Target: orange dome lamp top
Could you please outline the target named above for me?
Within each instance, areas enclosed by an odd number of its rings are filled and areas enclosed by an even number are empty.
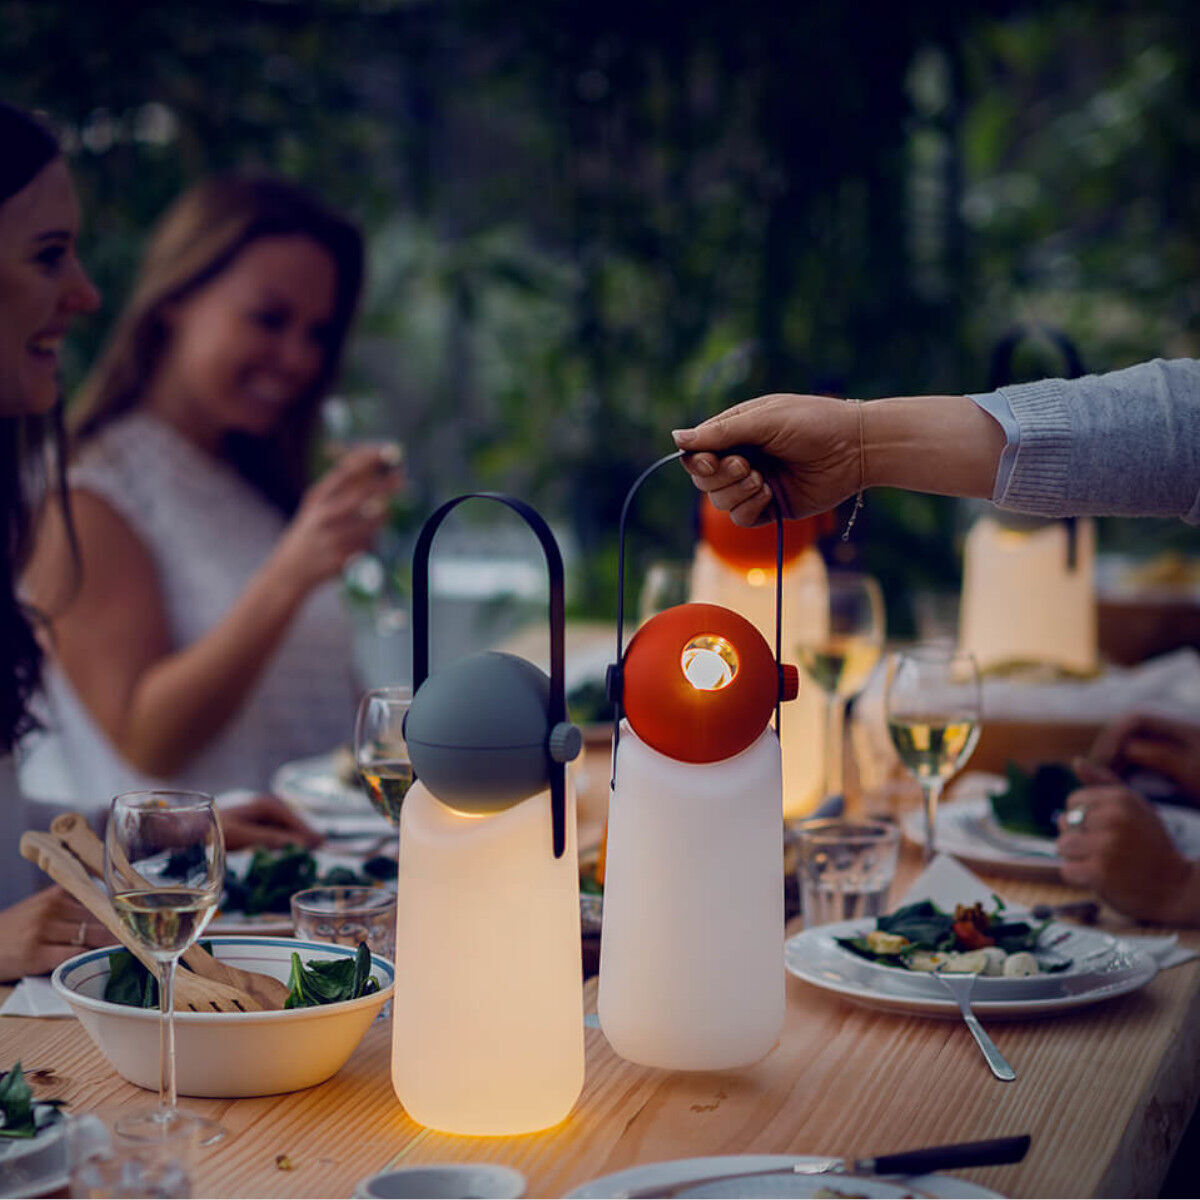
[[[778,670],[774,654],[752,623],[731,610],[713,604],[689,603],[662,611],[640,628],[631,640],[624,659],[624,711],[631,727],[649,746],[677,761],[700,763],[728,759],[751,745],[766,727],[778,701],[795,697],[799,679],[794,667]]]
[[[777,532],[773,523],[750,527],[737,526],[728,513],[717,508],[705,495],[700,502],[700,535],[703,542],[725,563],[741,570],[774,570],[777,554]],[[831,531],[833,513],[828,513],[800,520],[785,521],[783,529],[783,566],[790,565],[821,536]]]

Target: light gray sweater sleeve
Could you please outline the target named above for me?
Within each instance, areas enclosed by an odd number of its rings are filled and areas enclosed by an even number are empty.
[[[1072,380],[1053,379],[999,389],[1019,424],[1019,440],[1008,485],[994,498],[1001,507],[1040,516],[1103,515],[1177,516],[1191,523],[1200,523],[1200,359],[1154,360],[1121,370]]]

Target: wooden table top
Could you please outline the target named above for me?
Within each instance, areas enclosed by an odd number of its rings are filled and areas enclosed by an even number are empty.
[[[676,1073],[642,1068],[615,1057],[598,1028],[587,1029],[587,1076],[582,1096],[567,1120],[549,1131],[523,1137],[482,1139],[443,1135],[414,1125],[396,1102],[389,1079],[389,1025],[377,1021],[343,1070],[321,1087],[288,1095],[228,1101],[187,1099],[187,1107],[217,1117],[230,1132],[224,1142],[202,1153],[195,1194],[240,1197],[350,1196],[357,1181],[386,1167],[455,1160],[506,1163],[527,1175],[529,1196],[558,1196],[593,1178],[637,1164],[684,1157],[745,1153],[862,1155],[929,1144],[1030,1132],[1033,1146],[1022,1164],[960,1172],[962,1177],[1012,1196],[1135,1196],[1156,1194],[1200,1092],[1200,960],[1163,972],[1143,990],[1110,1002],[1046,1019],[990,1023],[992,1035],[1019,1073],[1016,1083],[995,1081],[961,1022],[889,1015],[861,1008],[789,977],[786,1027],[779,1045],[753,1068],[725,1073]],[[94,1112],[111,1119],[124,1107],[145,1105],[149,1095],[118,1078],[75,1020],[0,1019],[0,1064],[21,1059],[27,1071],[51,1067],[58,1078],[36,1088],[39,1095],[64,1097],[73,1112]],[[992,883],[1014,901],[1064,900],[1079,894],[1060,885],[995,878]],[[585,1009],[595,1013],[594,979],[585,988]],[[918,868],[914,857],[905,858],[900,884]],[[1200,949],[1200,932],[1182,938]]]

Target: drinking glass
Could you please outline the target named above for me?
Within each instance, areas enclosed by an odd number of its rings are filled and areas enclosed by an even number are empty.
[[[900,836],[899,827],[888,821],[849,821],[831,819],[804,822],[799,829],[798,872],[803,920],[806,928],[863,917],[880,916],[886,911],[888,894],[897,864]]]
[[[798,661],[824,694],[827,708],[825,771],[822,797],[841,794],[842,788],[844,718],[847,702],[861,690],[881,656],[885,635],[884,603],[880,586],[872,576],[849,571],[830,571],[827,578],[826,610],[812,626],[819,634],[802,637],[794,646]],[[821,586],[821,580],[813,580],[805,586],[817,593]]]
[[[657,613],[669,608],[686,603],[690,595],[690,564],[663,560],[651,563],[646,572],[639,598],[638,614],[639,624],[643,624]]]
[[[297,937],[355,947],[364,941],[372,952],[392,961],[395,954],[396,894],[389,889],[354,885],[329,885],[293,893],[290,903],[294,931]]]
[[[224,1133],[219,1124],[177,1108],[174,1042],[174,982],[177,959],[201,933],[216,909],[223,888],[225,855],[223,836],[213,797],[199,792],[160,790],[128,792],[113,798],[105,839],[105,879],[115,908],[128,931],[148,950],[157,964],[161,1020],[161,1081],[158,1107],[119,1119],[116,1128],[123,1137],[153,1141],[175,1136],[182,1126],[194,1127],[198,1143],[209,1144]]]
[[[923,799],[926,861],[934,855],[937,806],[944,786],[972,754],[979,737],[981,713],[981,691],[978,667],[972,655],[942,646],[924,644],[891,658],[885,693],[885,712],[890,738],[902,762],[920,785]]]
[[[358,709],[355,732],[355,761],[373,807],[398,827],[404,798],[413,782],[413,770],[404,734],[404,721],[412,701],[411,687],[403,686],[373,688],[363,696]]]

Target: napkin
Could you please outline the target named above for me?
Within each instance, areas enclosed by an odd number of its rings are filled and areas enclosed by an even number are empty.
[[[946,911],[952,911],[958,903],[969,906],[978,902],[989,908],[994,890],[955,859],[947,855],[938,854],[912,884],[897,906],[930,900]],[[1120,941],[1148,953],[1157,960],[1160,969],[1166,969],[1200,957],[1200,952],[1179,945],[1177,935],[1129,935],[1117,934]],[[1013,908],[1023,907],[1002,897]]]
[[[0,1007],[0,1016],[51,1017],[73,1017],[71,1007],[53,990],[49,977],[44,976],[28,977],[22,979]]]

